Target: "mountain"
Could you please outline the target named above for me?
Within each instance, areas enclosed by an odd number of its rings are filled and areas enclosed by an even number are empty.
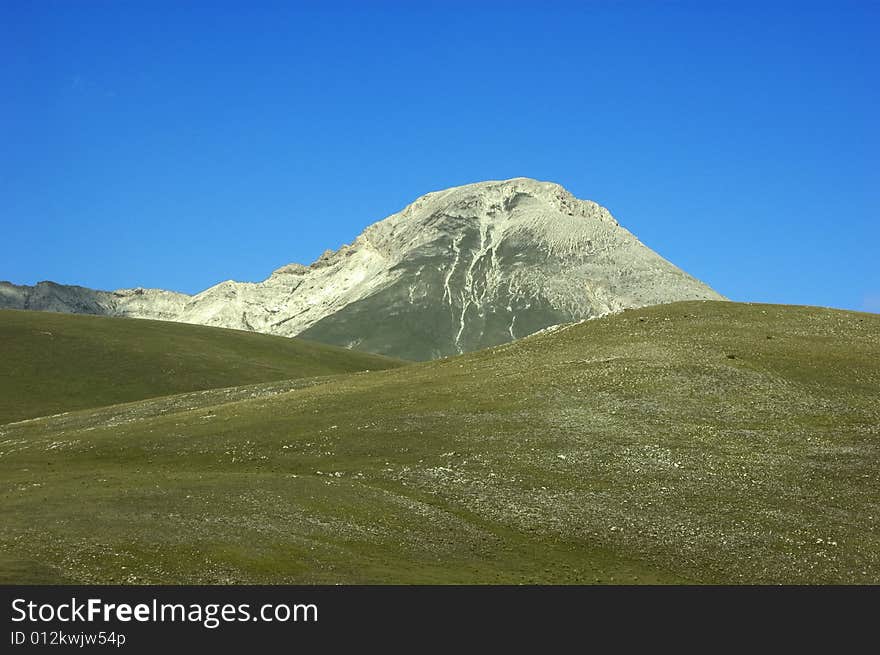
[[[307,341],[219,328],[160,321],[8,310],[0,310],[0,424],[34,417],[194,391],[369,370],[379,370],[402,365],[401,361]]]
[[[368,227],[352,244],[325,253],[312,265],[289,264],[259,283],[226,281],[193,296],[154,289],[128,289],[106,292],[45,282],[29,288],[0,282],[0,307],[76,312],[168,320],[248,330],[286,336],[300,335],[317,341],[414,360],[432,359],[501,344],[556,324],[581,320],[631,308],[686,300],[723,298],[643,245],[598,204],[577,199],[558,184],[517,178],[466,185],[425,195],[402,210]]]
[[[880,316],[816,308],[687,301],[627,311],[456,357],[385,370],[335,376],[303,388],[251,387],[171,396],[0,426],[0,473],[3,519],[0,523],[0,583],[66,581],[91,584],[517,583],[880,583],[880,447]],[[143,322],[104,319],[119,326]]]

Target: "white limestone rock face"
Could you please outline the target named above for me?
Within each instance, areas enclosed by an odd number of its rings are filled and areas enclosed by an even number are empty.
[[[223,282],[193,296],[152,289],[130,289],[108,292],[44,283],[27,288],[0,282],[0,307],[91,313],[171,320],[307,338],[410,359],[430,359],[500,344],[556,324],[580,320],[634,307],[697,299],[719,300],[723,297],[644,246],[597,203],[577,199],[557,184],[519,178],[467,185],[427,194],[400,211],[368,227],[352,244],[326,253],[310,266],[289,263],[261,283]]]

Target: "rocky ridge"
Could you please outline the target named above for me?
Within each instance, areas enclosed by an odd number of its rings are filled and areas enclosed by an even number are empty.
[[[576,198],[558,184],[519,178],[466,185],[431,193],[368,228],[350,244],[324,254],[309,266],[291,264],[281,267],[260,283],[225,281],[193,296],[155,289],[125,289],[109,292],[45,282],[29,287],[0,282],[0,307],[99,314],[170,320],[306,338],[410,359],[431,359],[504,343],[556,324],[590,318],[631,308],[694,299],[719,300],[722,296],[651,251],[598,204]]]

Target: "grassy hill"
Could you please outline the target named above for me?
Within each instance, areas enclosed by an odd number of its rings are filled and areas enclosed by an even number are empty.
[[[22,419],[188,391],[397,366],[399,361],[305,341],[247,332],[169,322],[28,311],[0,310],[0,424]]]
[[[377,583],[477,582],[622,583],[880,583],[880,316],[816,308],[696,302],[634,310],[464,356],[390,370],[338,376],[295,389],[278,383],[165,398],[0,427],[0,582],[66,581],[112,583]]]

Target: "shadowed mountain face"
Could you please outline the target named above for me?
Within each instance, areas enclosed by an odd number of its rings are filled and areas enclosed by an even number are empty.
[[[326,253],[310,266],[286,265],[261,283],[224,282],[193,296],[158,290],[138,289],[108,292],[43,283],[27,288],[0,282],[0,307],[155,318],[307,338],[350,348],[417,360],[432,359],[504,343],[552,325],[594,317],[630,308],[687,300],[723,298],[643,245],[600,205],[575,198],[557,184],[518,178],[506,181],[478,183],[427,194],[398,213],[368,227],[352,244]]]

